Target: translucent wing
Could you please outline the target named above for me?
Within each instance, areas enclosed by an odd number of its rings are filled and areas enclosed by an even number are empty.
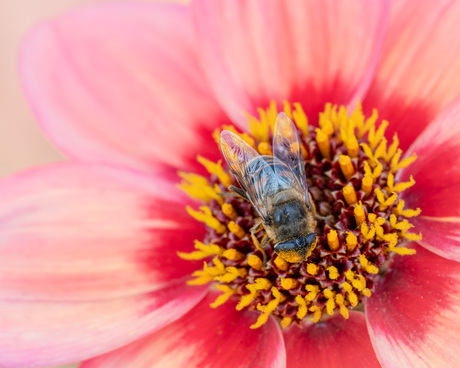
[[[292,120],[284,113],[279,113],[275,126],[273,141],[273,149],[274,157],[284,163],[292,172],[297,180],[297,183],[294,187],[304,194],[305,201],[308,205],[308,188],[303,157],[301,149],[301,142],[299,138],[297,130]],[[276,174],[281,177],[290,175],[277,170],[277,168],[282,169],[282,166],[276,165],[275,170]]]
[[[257,211],[263,219],[268,219],[268,199],[279,191],[278,179],[274,171],[261,155],[241,138],[237,135],[229,131],[224,130],[221,134],[220,139],[220,147],[223,155],[230,169],[235,176],[241,187],[245,190],[246,194]]]

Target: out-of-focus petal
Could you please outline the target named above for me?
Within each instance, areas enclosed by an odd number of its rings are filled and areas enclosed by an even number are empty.
[[[309,324],[301,328],[294,326],[283,332],[285,339],[287,362],[287,368],[294,368],[312,367],[319,368],[331,368],[380,367],[367,332],[366,321],[363,313],[359,312],[350,312],[349,320],[345,320],[341,315],[337,315],[323,322],[315,324]]]
[[[188,286],[182,281],[176,281],[166,288],[145,294],[94,302],[49,302],[37,300],[33,302],[13,301],[0,301],[0,366],[4,368],[42,367],[79,361],[99,355],[129,343],[177,319],[189,310],[202,298],[205,291],[204,287]]]
[[[177,256],[176,251],[192,251],[193,240],[203,238],[204,229],[184,211],[186,200],[170,182],[107,167],[64,163],[30,171],[2,181],[0,185],[0,197],[4,199],[0,212],[0,299],[23,301],[91,301],[150,292],[160,288],[171,281],[184,278],[202,265],[198,262],[183,261]]]
[[[209,367],[218,368],[237,367],[266,368],[282,368],[286,366],[286,356],[282,334],[274,319],[270,318],[266,324],[260,328],[255,330],[248,328],[257,320],[257,313],[250,311],[240,312],[235,309],[236,304],[230,301],[215,309],[211,309],[209,305],[216,297],[216,293],[210,293],[204,300],[182,318],[155,333],[116,351],[83,363],[81,368],[154,368],[158,367],[179,368]]]
[[[373,346],[379,360],[383,367],[414,367],[427,368],[431,367],[444,368],[460,366],[460,357],[458,349],[458,338],[460,334],[460,326],[458,322],[460,318],[460,264],[436,255],[414,244],[417,254],[412,256],[396,257],[391,270],[385,277],[376,282],[376,289],[372,296],[366,300],[366,316]]]
[[[225,1],[199,0],[193,3],[195,20],[198,32],[203,62],[210,81],[221,104],[235,121],[243,120],[242,109],[254,114],[256,107],[266,107],[270,100],[300,102],[312,119],[317,119],[317,113],[323,109],[325,103],[347,104],[355,98],[362,97],[369,84],[379,57],[386,28],[388,5],[386,1],[294,1],[254,1],[232,0]]]
[[[454,36],[460,34],[460,2],[453,0],[442,1],[434,0],[422,0],[415,3],[411,0],[392,1],[391,15],[382,58],[374,81],[364,103],[366,110],[378,108],[381,117],[389,120],[388,137],[397,132],[403,148],[407,148],[437,114],[460,94],[460,38]]]
[[[188,7],[169,4],[121,3],[92,5],[38,26],[28,36],[23,44],[20,61],[20,70],[25,91],[40,124],[52,140],[66,153],[72,157],[85,160],[119,164],[148,171],[154,166],[162,163],[181,168],[195,167],[197,152],[211,159],[219,157],[216,145],[210,144],[212,131],[223,121],[224,115],[210,94],[196,56],[194,36]]]
[[[419,243],[437,254],[450,259],[460,261],[460,101],[454,104],[435,121],[431,123],[410,148],[408,155],[416,152],[418,159],[401,173],[400,179],[407,182],[412,174],[417,183],[402,194],[402,198],[406,201],[407,208],[415,208],[420,207],[422,211],[421,215],[410,220],[416,227],[413,231],[422,232],[423,238]]]

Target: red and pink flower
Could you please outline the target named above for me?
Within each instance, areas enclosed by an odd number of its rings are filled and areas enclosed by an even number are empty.
[[[32,367],[86,360],[81,367],[247,367],[298,367],[310,364],[319,367],[383,366],[388,367],[451,367],[459,365],[460,267],[460,40],[460,3],[453,1],[315,1],[236,1],[197,0],[189,6],[141,3],[102,4],[81,9],[39,26],[25,40],[20,57],[20,71],[25,91],[39,123],[50,139],[73,160],[18,174],[1,182],[0,237],[0,365],[7,367]],[[417,153],[418,159],[399,176],[404,181],[412,174],[418,183],[403,193],[408,208],[422,208],[422,215],[412,221],[424,239],[413,245],[417,255],[396,258],[386,276],[378,279],[373,295],[365,302],[365,312],[351,312],[348,321],[337,315],[324,322],[281,330],[273,318],[257,330],[248,329],[258,316],[251,311],[236,311],[232,300],[214,310],[208,306],[216,297],[207,286],[190,286],[186,283],[202,263],[181,260],[176,253],[193,251],[193,239],[202,239],[206,230],[185,212],[185,206],[194,202],[177,189],[177,170],[204,172],[196,160],[197,154],[216,161],[221,156],[210,135],[220,125],[232,123],[247,131],[243,112],[255,113],[258,107],[267,107],[271,100],[300,102],[309,118],[316,118],[326,102],[351,106],[361,99],[365,112],[377,108],[381,117],[389,120],[388,137],[397,132],[403,149]]]

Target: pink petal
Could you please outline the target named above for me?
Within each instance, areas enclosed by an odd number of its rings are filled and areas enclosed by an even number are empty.
[[[251,311],[240,312],[235,310],[236,302],[230,301],[214,310],[208,305],[217,298],[215,293],[210,293],[203,301],[182,318],[159,331],[145,338],[123,348],[82,364],[81,368],[154,368],[158,367],[179,368],[185,367],[190,368],[199,367],[228,368],[248,367],[255,368],[282,368],[286,366],[286,357],[282,335],[277,323],[271,317],[262,328],[253,330],[248,327],[257,319],[257,314]]]
[[[411,147],[408,154],[416,153],[418,159],[403,171],[400,178],[404,181],[408,180],[411,174],[417,183],[402,194],[405,201],[408,208],[415,208],[420,207],[422,211],[421,215],[410,220],[416,227],[413,231],[422,232],[423,240],[419,243],[440,256],[460,261],[460,126],[460,101],[453,105],[426,129],[417,139]]]
[[[226,108],[227,113],[236,120],[242,120],[242,109],[253,113],[256,108],[268,106],[269,100],[299,102],[314,121],[317,117],[318,111],[322,110],[326,102],[347,104],[364,93],[373,74],[380,52],[386,27],[388,5],[386,1],[360,1],[354,2],[334,1],[255,1],[231,0],[225,1],[199,0],[194,3],[195,21],[202,50],[202,56],[208,77],[222,106]]]
[[[23,301],[92,301],[151,292],[163,287],[173,280],[182,279],[201,266],[200,262],[191,262],[182,260],[177,256],[176,251],[192,251],[193,239],[203,239],[204,229],[186,213],[184,207],[187,202],[175,187],[166,180],[138,175],[127,171],[98,166],[69,164],[63,163],[31,171],[3,181],[0,185],[0,197],[5,199],[0,207],[0,299]]]
[[[331,368],[380,367],[376,357],[367,332],[366,321],[363,313],[359,312],[350,312],[349,320],[345,320],[341,315],[337,315],[323,322],[315,324],[309,324],[301,328],[294,326],[284,331],[287,360],[287,367],[292,368],[314,367],[317,368]]]
[[[372,343],[378,358],[383,367],[460,367],[459,345],[460,327],[460,264],[438,256],[424,249],[413,244],[418,253],[414,256],[396,257],[389,273],[377,282],[375,292],[366,302],[366,315]]]
[[[93,357],[127,344],[177,319],[193,307],[203,297],[204,287],[187,286],[181,281],[170,284],[167,288],[146,294],[95,302],[82,302],[68,303],[37,301],[32,302],[10,301],[0,301],[0,367],[9,368],[40,367],[68,363]]]
[[[41,125],[51,139],[66,153],[72,157],[85,160],[119,164],[149,171],[155,165],[162,163],[181,168],[195,167],[197,152],[211,159],[221,157],[210,133],[221,123],[228,121],[210,94],[195,54],[195,45],[188,7],[168,4],[120,4],[93,5],[43,24],[30,33],[23,45],[20,62],[22,81],[28,98]]]
[[[381,117],[389,120],[388,138],[397,132],[403,148],[407,148],[437,114],[450,102],[460,95],[460,83],[458,78],[460,71],[460,38],[453,36],[460,34],[460,2],[454,1],[420,0],[422,1],[402,0],[393,2],[383,55],[374,82],[364,103],[368,110],[378,108]]]

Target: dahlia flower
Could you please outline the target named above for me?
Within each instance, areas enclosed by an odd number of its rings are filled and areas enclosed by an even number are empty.
[[[69,157],[69,161],[36,168],[1,181],[0,188],[3,204],[0,210],[0,366],[5,367],[33,367],[82,361],[82,367],[357,367],[459,367],[460,184],[460,46],[460,3],[455,1],[239,1],[196,0],[190,6],[140,3],[103,4],[86,7],[38,26],[26,38],[20,56],[20,72],[25,92],[43,132]],[[277,114],[282,111],[295,122],[310,191],[317,213],[317,245],[300,261],[277,256],[271,241],[260,247],[266,231],[249,234],[258,216],[250,203],[227,192],[230,184],[237,185],[216,145],[221,129],[233,131],[258,153],[272,155],[272,136]]]

